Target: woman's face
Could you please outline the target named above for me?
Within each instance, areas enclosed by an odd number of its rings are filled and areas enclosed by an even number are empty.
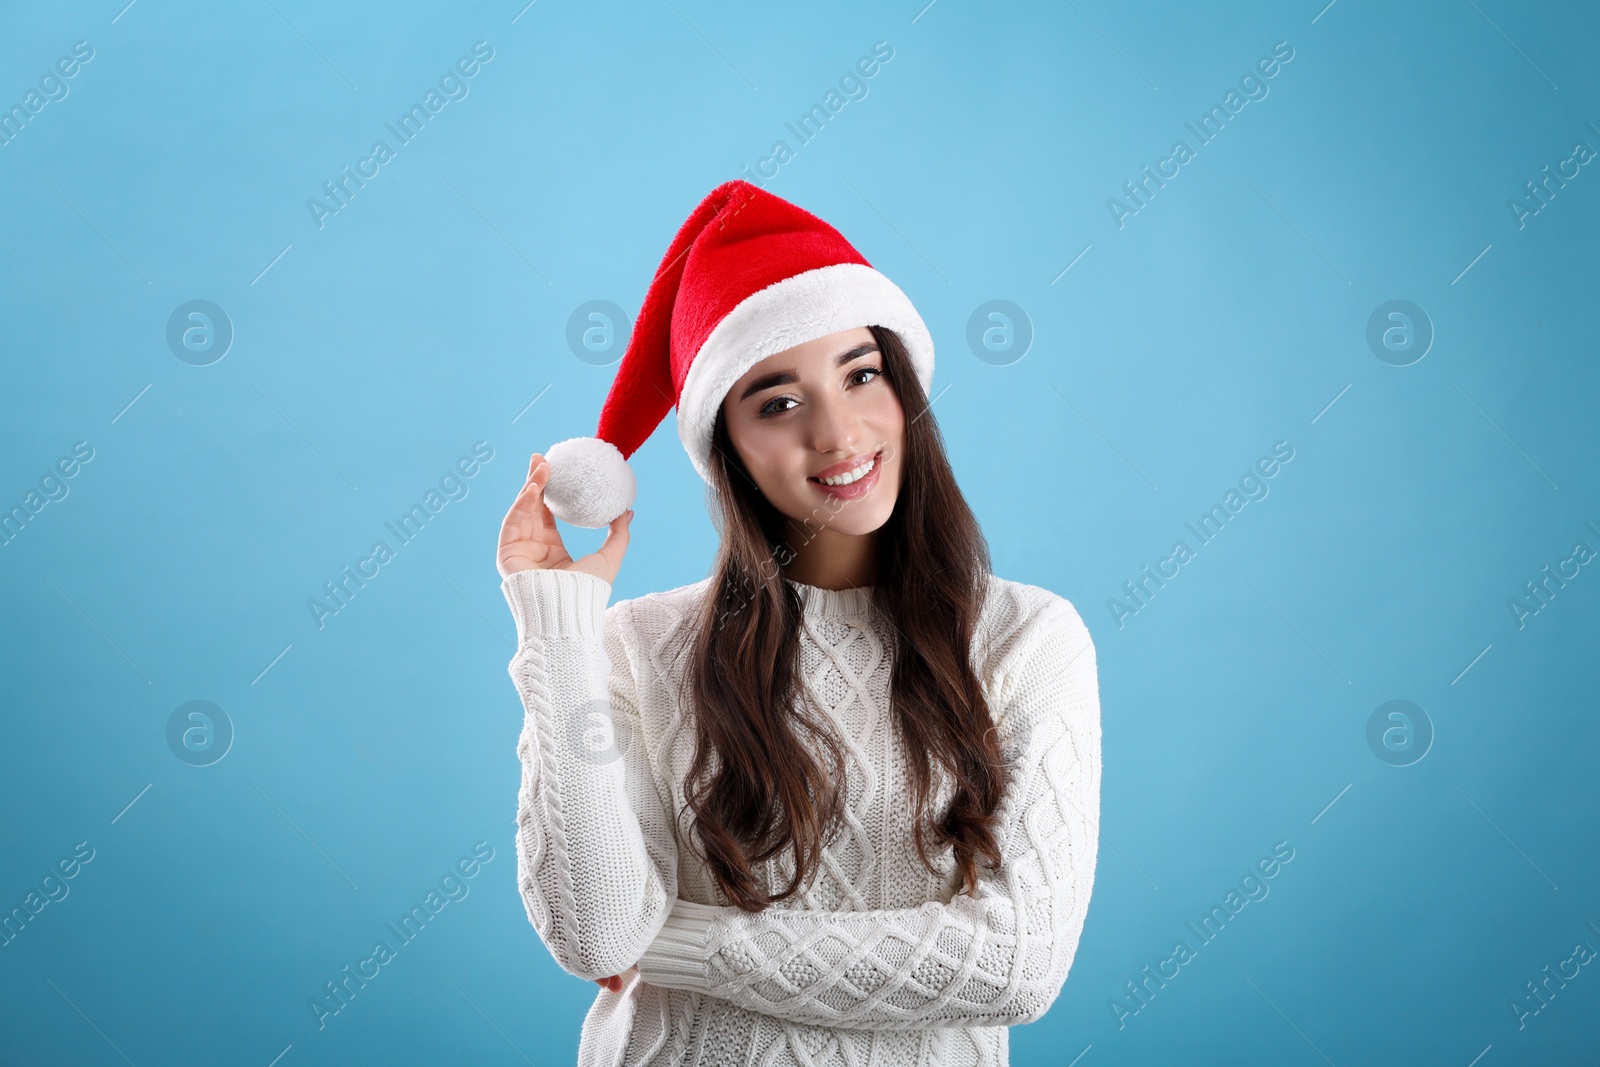
[[[784,515],[815,530],[857,536],[875,531],[890,518],[900,489],[905,423],[903,408],[885,375],[884,359],[869,329],[860,327],[827,335],[765,358],[735,383],[723,401],[722,411],[733,446],[765,498]],[[841,475],[857,479],[848,484],[824,485],[818,476],[835,480]]]

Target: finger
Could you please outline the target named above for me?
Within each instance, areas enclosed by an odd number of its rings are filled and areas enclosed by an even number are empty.
[[[607,537],[595,554],[603,559],[610,570],[614,573],[619,570],[624,555],[631,539],[630,527],[634,511],[630,509],[612,521],[609,527]]]
[[[541,522],[552,526],[553,518],[543,500],[543,489],[549,478],[549,464],[537,455],[528,478],[515,499],[507,518],[507,525],[523,538],[531,537]]]
[[[541,522],[540,533],[546,535],[545,539],[557,545],[562,543],[557,529],[555,517],[545,498],[545,491],[552,473],[548,461],[544,461],[530,476],[534,502],[533,507]]]
[[[515,540],[526,540],[531,539],[541,517],[535,489],[530,481],[522,487],[507,512],[502,524],[500,538],[502,543]]]
[[[503,574],[507,552],[512,553],[516,559],[531,561],[534,566],[548,568],[570,564],[571,558],[566,549],[553,514],[544,499],[544,489],[551,476],[550,463],[536,452],[531,459],[529,475],[503,520],[500,533],[500,547]]]

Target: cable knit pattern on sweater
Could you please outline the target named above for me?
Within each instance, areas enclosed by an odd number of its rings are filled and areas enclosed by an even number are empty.
[[[914,846],[909,765],[890,712],[891,623],[874,611],[870,589],[826,590],[790,581],[802,599],[800,673],[847,750],[847,814],[809,888],[754,915],[730,906],[676,825],[695,734],[677,699],[698,606],[711,580],[610,605],[611,585],[583,572],[534,570],[512,573],[501,585],[518,627],[518,649],[508,667],[526,712],[517,750],[523,769],[517,816],[517,878],[530,922],[561,968],[584,979],[638,971],[620,993],[601,989],[582,1026],[579,1065],[909,1065],[1006,1064],[1009,1027],[1043,1017],[1063,987],[1085,919],[1097,858],[1101,737],[1096,657],[1088,630],[1070,602],[1047,590],[991,576],[971,657],[993,712],[1010,775],[999,814],[1003,866],[997,875],[982,868],[976,895],[962,894],[949,850],[935,854],[938,874],[924,866]],[[786,853],[763,869],[764,889],[786,886],[794,860]],[[936,767],[936,811],[949,800],[950,781]]]

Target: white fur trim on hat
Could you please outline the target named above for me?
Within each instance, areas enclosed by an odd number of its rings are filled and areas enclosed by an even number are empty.
[[[752,366],[771,355],[841,330],[873,325],[892,328],[906,345],[924,392],[931,392],[935,350],[930,332],[906,295],[882,273],[864,264],[844,263],[805,271],[778,282],[745,298],[716,325],[692,361],[677,403],[678,433],[699,475],[711,482],[709,462],[715,416],[730,389]]]
[[[593,528],[606,526],[630,507],[635,497],[636,482],[632,471],[619,449],[608,441],[592,437],[576,437],[552,445],[544,454],[551,471],[543,493],[545,502],[556,518],[578,527]]]

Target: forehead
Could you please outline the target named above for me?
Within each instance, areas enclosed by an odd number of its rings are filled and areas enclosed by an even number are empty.
[[[860,344],[873,342],[873,335],[868,327],[857,327],[826,335],[771,355],[754,364],[736,383],[741,386],[757,378],[782,371],[793,370],[800,371],[809,368],[824,370],[831,366],[834,357]]]

